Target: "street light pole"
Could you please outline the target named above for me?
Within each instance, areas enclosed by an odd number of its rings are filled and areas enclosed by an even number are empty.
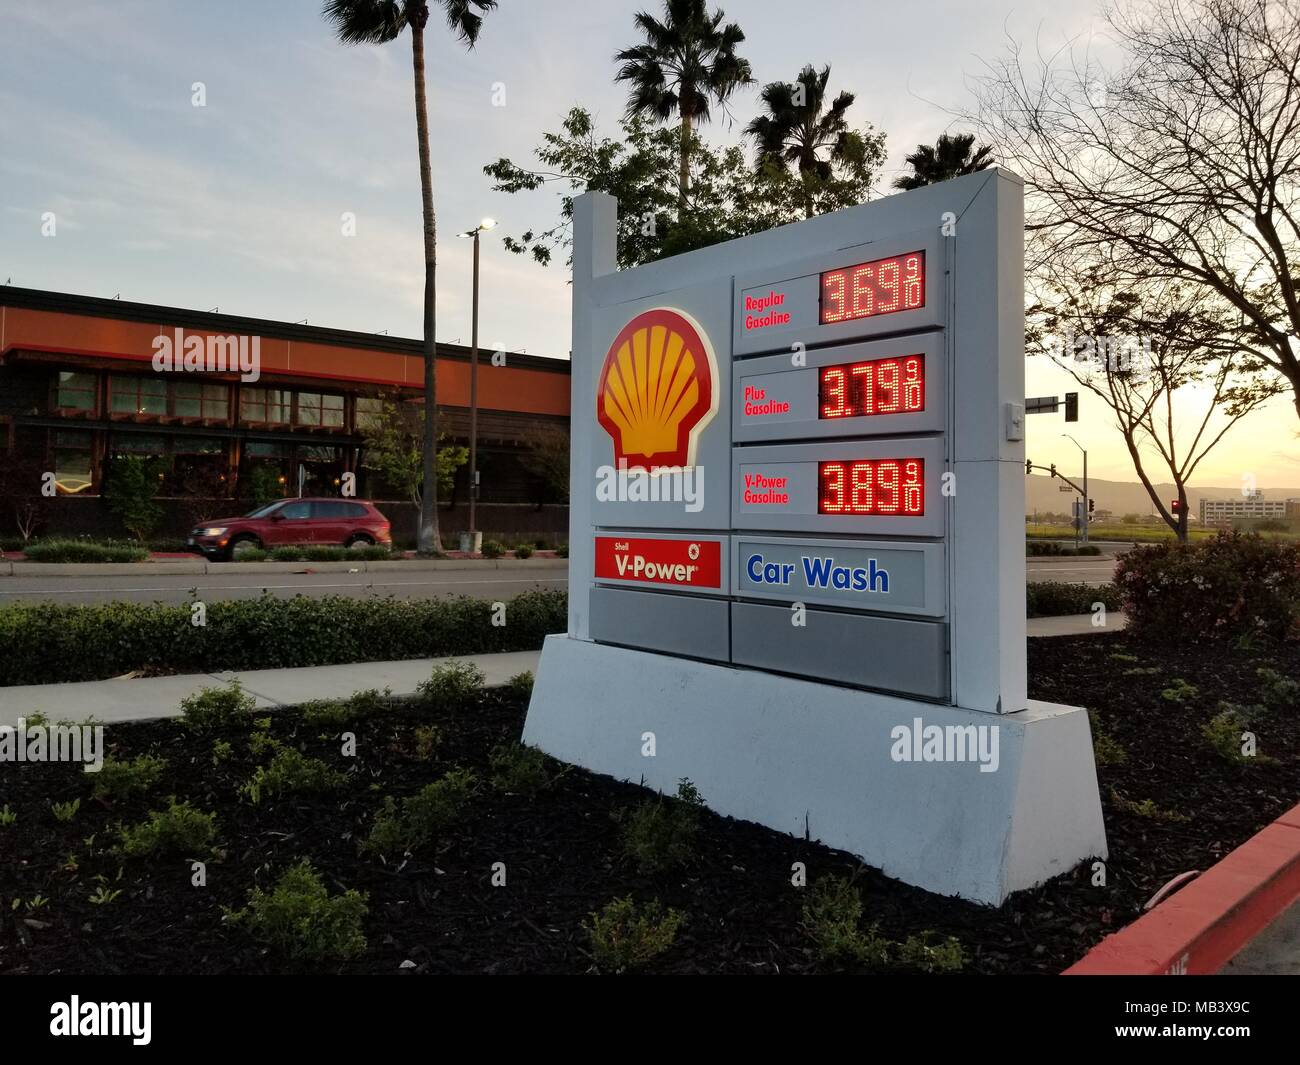
[[[479,480],[477,464],[477,427],[478,405],[477,399],[479,308],[480,234],[496,225],[494,219],[484,218],[476,228],[459,235],[473,238],[472,300],[470,403],[470,431],[469,458],[470,472],[469,501],[469,548],[472,553],[477,548],[476,505],[479,492]]]
[[[1082,452],[1083,460],[1083,489],[1084,497],[1081,507],[1080,528],[1082,541],[1085,545],[1089,542],[1089,519],[1088,476],[1087,451],[1069,434],[1061,434],[1076,444]]]

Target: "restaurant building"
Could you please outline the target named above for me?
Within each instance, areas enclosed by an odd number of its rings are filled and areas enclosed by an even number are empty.
[[[387,404],[420,404],[423,385],[422,343],[412,339],[5,286],[0,288],[0,457],[2,492],[9,500],[26,495],[40,505],[42,534],[121,534],[101,496],[106,472],[118,456],[146,456],[160,480],[158,501],[166,513],[159,535],[177,535],[204,510],[231,510],[278,485],[278,495],[338,495],[345,473],[355,474],[357,497],[384,500],[398,538],[414,537],[414,507],[367,465],[363,425]],[[479,523],[485,533],[563,533],[567,527],[563,487],[545,475],[547,451],[568,437],[569,361],[517,353],[480,350],[478,379]],[[438,344],[439,428],[446,442],[468,445],[470,423],[470,350],[461,344]],[[468,468],[460,467],[440,520],[444,532],[467,527]],[[0,537],[13,537],[12,514],[0,514]]]

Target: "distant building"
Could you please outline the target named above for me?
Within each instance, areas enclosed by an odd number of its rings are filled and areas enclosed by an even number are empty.
[[[1259,519],[1286,519],[1290,517],[1300,516],[1300,499],[1274,500],[1265,499],[1259,490],[1248,495],[1223,500],[1201,499],[1199,508],[1201,522],[1210,525],[1230,525],[1236,520],[1244,518]]]

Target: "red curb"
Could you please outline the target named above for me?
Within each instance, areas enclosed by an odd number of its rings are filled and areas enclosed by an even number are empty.
[[[1295,806],[1196,879],[1121,931],[1109,936],[1061,975],[1194,975],[1215,973],[1300,896],[1300,805]]]

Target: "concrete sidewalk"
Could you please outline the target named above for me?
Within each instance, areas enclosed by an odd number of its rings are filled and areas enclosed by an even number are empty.
[[[391,688],[394,695],[412,695],[436,666],[453,662],[472,662],[484,672],[488,686],[501,685],[520,672],[536,670],[541,651],[530,651],[443,658],[361,663],[329,666],[77,682],[0,688],[0,725],[17,726],[17,719],[39,711],[54,721],[95,719],[102,724],[178,716],[180,700],[203,689],[238,679],[260,708],[272,708],[313,699],[347,697],[359,690]]]
[[[0,557],[0,577],[122,577],[136,575],[197,575],[303,573],[342,573],[353,572],[376,573],[439,571],[538,570],[568,570],[568,560],[551,555],[525,559],[447,558],[438,559],[368,560],[361,559],[323,562],[300,561],[294,562],[211,562],[199,556],[124,563],[40,563]]]
[[[1104,626],[1093,625],[1094,615],[1088,614],[1032,618],[1027,619],[1027,636],[1032,637],[1042,637],[1095,634],[1121,631],[1126,628],[1127,620],[1125,615],[1118,611],[1107,611]]]

